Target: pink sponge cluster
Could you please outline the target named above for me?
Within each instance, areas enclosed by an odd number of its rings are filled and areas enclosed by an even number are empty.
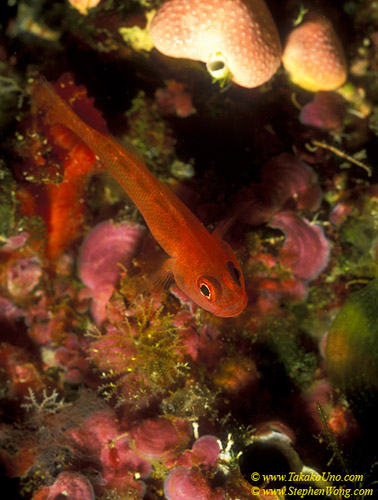
[[[87,295],[92,298],[92,314],[94,319],[97,324],[101,324],[106,318],[106,306],[113,292],[121,270],[121,265],[125,267],[129,266],[137,250],[144,232],[144,228],[138,224],[129,222],[125,222],[116,224],[109,220],[101,223],[94,227],[84,240],[81,248],[78,267],[79,274],[81,279],[87,288],[81,297]]]
[[[312,12],[306,16],[303,23],[294,29],[290,34],[286,42],[282,58],[283,64],[293,82],[298,85],[308,90],[315,92],[322,90],[335,90],[345,83],[347,75],[347,67],[345,57],[341,43],[336,34],[330,21],[325,17]]]
[[[255,87],[269,80],[280,65],[281,47],[278,32],[264,0],[167,0],[158,11],[151,24],[150,34],[156,48],[165,55],[178,58],[185,58],[205,62],[210,73],[216,73],[219,67],[223,65],[227,66],[232,76],[232,80],[238,85],[249,88]]]

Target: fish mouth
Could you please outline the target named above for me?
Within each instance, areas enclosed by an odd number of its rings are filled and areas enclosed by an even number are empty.
[[[218,316],[223,317],[233,317],[239,315],[245,308],[248,302],[248,298],[245,294],[244,297],[242,301],[235,302],[232,304],[222,309],[221,313],[217,314]]]

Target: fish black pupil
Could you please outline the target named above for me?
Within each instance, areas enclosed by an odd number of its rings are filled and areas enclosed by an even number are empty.
[[[210,291],[208,287],[206,286],[208,285],[202,284],[200,287],[201,294],[208,298],[210,297]]]
[[[240,278],[241,274],[240,272],[234,265],[230,260],[226,265],[230,273],[230,275],[233,281],[239,286],[241,286]]]

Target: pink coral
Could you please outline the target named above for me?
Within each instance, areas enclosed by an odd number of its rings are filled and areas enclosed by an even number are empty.
[[[107,446],[113,439],[117,437],[119,433],[118,429],[117,420],[112,410],[108,409],[109,410],[100,410],[92,414],[85,419],[80,427],[69,431],[68,432],[69,437],[84,449],[91,453],[96,454],[100,453],[102,448]]]
[[[215,468],[218,461],[221,449],[219,445],[218,440],[215,436],[209,435],[205,435],[195,441],[191,449],[184,452],[176,461],[176,466],[183,466],[190,470],[193,466],[211,470]]]
[[[247,285],[250,290],[254,290],[256,295],[252,300],[254,321],[263,321],[264,317],[275,315],[281,316],[280,304],[284,301],[298,302],[304,300],[308,293],[307,282],[318,276],[328,262],[329,254],[329,243],[321,227],[310,224],[293,211],[281,211],[273,215],[267,225],[276,227],[284,232],[286,237],[281,248],[278,240],[272,240],[273,244],[277,246],[278,256],[274,256],[262,250],[251,255],[249,261],[251,272]],[[243,372],[235,369],[234,384],[238,382],[237,371]],[[239,380],[245,380],[245,374]]]
[[[327,92],[323,91],[317,93],[312,101],[305,105],[302,109],[300,115],[300,123],[326,130],[338,130],[341,128],[345,114],[346,108],[343,98],[339,95],[333,92]]]
[[[322,228],[318,225],[311,225],[305,220],[300,218],[295,212],[289,211],[282,211],[275,215],[269,222],[269,226],[282,230],[286,236],[285,241],[280,253],[280,257],[284,265],[292,269],[294,274],[299,278],[305,280],[311,280],[318,276],[326,266],[328,262],[330,250],[329,243],[325,236]]]
[[[279,229],[285,233],[286,237],[278,259],[260,252],[253,256],[251,266],[256,267],[255,262],[260,262],[260,269],[256,269],[250,288],[258,289],[259,293],[256,304],[261,314],[269,312],[276,308],[278,302],[286,298],[296,301],[305,299],[307,293],[306,284],[302,281],[308,281],[317,277],[327,264],[330,252],[329,243],[320,226],[310,224],[296,213],[293,209],[313,211],[317,209],[321,202],[322,194],[315,171],[304,162],[288,153],[283,153],[273,158],[264,165],[261,172],[262,182],[258,184],[252,184],[250,189],[246,189],[241,192],[240,198],[244,200],[248,197],[251,201],[244,201],[247,208],[244,215],[244,220],[248,223],[255,225],[266,223],[271,227]],[[282,276],[282,264],[291,270],[294,276]],[[262,266],[266,269],[261,272]]]
[[[228,66],[232,76],[233,81],[239,85],[250,88],[258,86],[270,79],[280,65],[281,46],[277,30],[268,8],[263,0],[167,0],[159,9],[151,24],[150,31],[151,37],[157,49],[164,54],[173,57],[197,60],[205,62],[209,71],[214,74],[223,66]]]
[[[165,463],[171,463],[185,448],[191,438],[191,427],[189,422],[178,418],[171,420],[162,417],[160,418],[146,420],[141,423],[132,434],[134,438],[134,443],[135,451],[140,455],[148,459],[162,460]]]
[[[92,486],[88,479],[80,474],[71,472],[62,472],[57,478],[52,486],[51,486],[47,500],[54,500],[57,498],[68,498],[71,500],[94,500],[95,498],[94,491]]]
[[[321,203],[322,195],[317,176],[312,168],[303,161],[289,153],[282,153],[268,161],[262,168],[261,175],[262,183],[252,183],[250,188],[243,188],[238,195],[240,206],[244,208],[243,218],[248,224],[259,225],[268,221],[274,214],[283,209],[316,210]]]
[[[101,452],[100,458],[103,465],[102,475],[106,483],[106,489],[116,489],[120,493],[124,492],[130,493],[130,490],[136,493],[141,497],[144,496],[146,488],[144,482],[136,479],[136,475],[141,479],[145,479],[150,476],[152,468],[150,463],[134,453],[129,444],[129,437],[116,438],[109,446],[103,448]]]
[[[111,370],[114,373],[123,373],[125,367],[125,363],[129,359],[133,359],[137,354],[137,350],[131,338],[129,338],[122,332],[112,325],[109,325],[106,330],[105,334],[94,341],[90,347],[91,357],[95,362],[98,368],[103,371]]]
[[[135,479],[135,473],[141,478],[147,478],[151,471],[151,466],[145,459],[135,454],[129,445],[130,441],[128,434],[120,431],[117,419],[112,411],[108,410],[101,410],[87,417],[79,428],[73,429],[67,432],[69,439],[74,441],[80,448],[99,460],[102,466],[101,471],[102,478],[106,487],[110,489],[117,488],[118,491],[123,492],[133,491],[136,494],[143,496],[145,488],[144,482]]]
[[[88,288],[93,300],[92,305],[92,314],[97,324],[101,324],[106,319],[106,306],[112,294],[121,270],[121,265],[128,267],[137,250],[144,232],[144,228],[138,224],[129,222],[124,222],[117,225],[111,221],[106,221],[95,226],[85,239],[82,245],[79,258],[79,274],[82,281]]]
[[[217,438],[214,436],[210,435],[206,435],[196,440],[192,447],[193,452],[197,459],[199,464],[209,468],[213,468],[216,464],[218,460],[219,456],[221,450]]]
[[[321,190],[319,186],[317,177],[313,169],[300,159],[295,157],[289,153],[282,153],[264,164],[261,172],[262,184],[252,184],[252,189],[256,198],[260,200],[260,204],[253,206],[251,212],[260,211],[265,215],[265,220],[282,208],[296,208],[302,210],[315,210],[319,207],[322,197]],[[253,213],[249,217],[255,218],[259,216]]]

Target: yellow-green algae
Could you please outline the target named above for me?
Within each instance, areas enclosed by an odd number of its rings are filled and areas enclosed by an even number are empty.
[[[338,388],[353,402],[371,402],[375,399],[378,389],[378,279],[374,279],[363,289],[350,295],[334,320],[328,332],[326,348],[326,358],[328,375],[334,386]]]

